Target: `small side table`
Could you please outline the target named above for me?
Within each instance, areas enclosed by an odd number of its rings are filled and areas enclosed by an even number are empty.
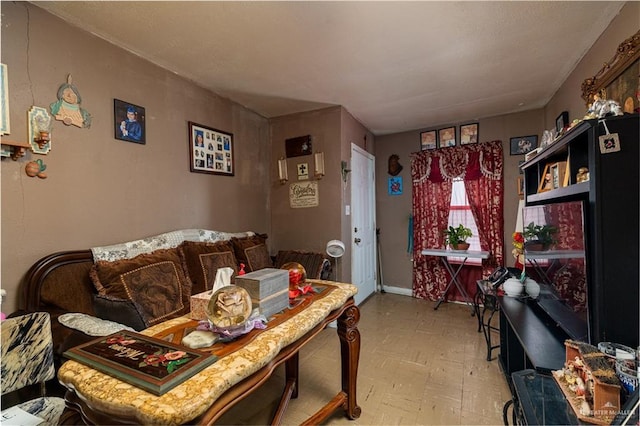
[[[507,420],[507,409],[510,404],[514,404],[514,424],[529,425],[581,425],[572,408],[552,376],[542,375],[533,370],[529,369],[516,372],[511,375],[514,391],[514,399],[506,403],[503,412],[503,420]]]
[[[492,318],[499,308],[496,291],[490,281],[482,280],[477,280],[477,290],[474,299],[474,309],[478,322],[478,332],[482,331],[484,335],[487,346],[487,361],[492,361],[492,350],[500,347],[499,344],[492,345],[491,331],[499,332],[499,328],[491,325]],[[482,304],[482,310],[480,307]]]

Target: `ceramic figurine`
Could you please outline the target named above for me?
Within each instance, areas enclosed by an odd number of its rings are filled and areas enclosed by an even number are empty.
[[[603,118],[609,116],[616,116],[623,115],[622,109],[618,102],[611,100],[607,99],[603,99],[597,94],[595,94],[593,103],[590,106],[584,118],[587,119]]]
[[[25,166],[25,173],[30,177],[34,177],[36,176],[42,179],[46,179],[47,177],[46,173],[44,173],[47,167],[40,158],[34,161],[28,162]]]
[[[72,83],[71,74],[67,79],[67,83],[62,84],[59,88],[57,94],[58,100],[50,105],[51,112],[54,116],[56,120],[61,121],[66,125],[73,125],[82,128],[89,128],[91,124],[91,114],[80,106],[82,100],[78,90]]]
[[[589,171],[587,167],[582,167],[578,169],[578,172],[576,176],[576,183],[578,183],[585,182],[589,180]]]

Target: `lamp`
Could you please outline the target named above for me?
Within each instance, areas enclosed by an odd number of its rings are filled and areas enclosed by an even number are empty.
[[[330,240],[326,246],[326,253],[331,257],[335,259],[336,271],[336,281],[339,281],[338,274],[338,259],[344,255],[345,251],[345,246],[343,242],[339,240]]]
[[[320,179],[325,175],[324,160],[324,156],[323,152],[316,152],[314,155],[314,175],[316,179]]]
[[[288,180],[288,169],[287,160],[283,157],[281,157],[278,161],[278,172],[279,180],[281,184],[285,184]]]

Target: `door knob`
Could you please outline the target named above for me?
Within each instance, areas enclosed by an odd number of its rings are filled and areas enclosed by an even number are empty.
[[[358,244],[361,242],[361,239],[359,238],[355,238],[354,241],[357,245]]]

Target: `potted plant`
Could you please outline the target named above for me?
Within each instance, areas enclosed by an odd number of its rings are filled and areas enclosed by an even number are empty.
[[[466,242],[467,238],[471,237],[472,233],[470,229],[465,227],[461,224],[457,227],[450,226],[442,232],[445,236],[445,245],[449,245],[452,249],[457,250],[467,250],[469,247],[469,243]]]
[[[525,249],[529,251],[541,251],[548,250],[557,242],[554,237],[554,234],[557,233],[557,227],[550,225],[536,225],[533,221],[525,227],[523,234],[525,240]]]

